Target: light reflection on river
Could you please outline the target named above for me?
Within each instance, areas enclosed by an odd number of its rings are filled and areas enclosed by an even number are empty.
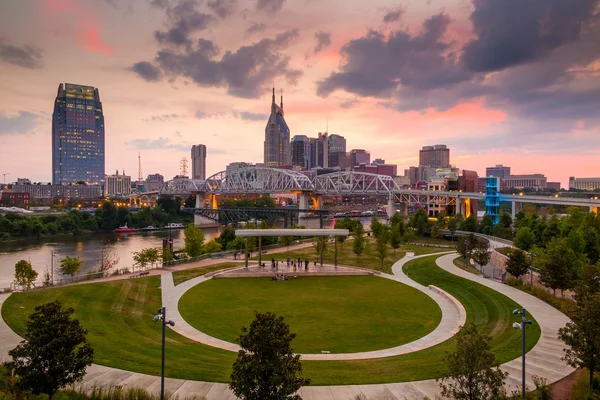
[[[38,273],[38,281],[42,281],[45,271],[51,271],[52,255],[54,251],[54,274],[56,280],[59,275],[57,271],[60,260],[66,256],[81,257],[83,261],[82,272],[86,272],[99,269],[99,258],[103,248],[107,248],[118,256],[119,262],[115,268],[133,268],[133,253],[146,248],[162,246],[162,239],[169,237],[169,231],[155,231],[142,233],[122,234],[106,233],[38,239],[30,239],[4,243],[0,243],[0,290],[9,287],[14,280],[14,265],[20,260],[24,259],[30,261],[33,267]],[[183,248],[183,229],[171,231],[174,242],[174,249]],[[217,237],[219,233],[217,228],[204,228],[205,242]],[[306,222],[306,228],[318,228],[318,219]],[[324,223],[324,228],[333,228],[336,220],[326,219]],[[362,218],[363,223],[367,229],[370,221],[369,218]],[[283,227],[283,223],[276,223],[276,227]]]

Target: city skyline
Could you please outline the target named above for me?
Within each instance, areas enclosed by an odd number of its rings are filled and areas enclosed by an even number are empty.
[[[143,170],[170,178],[178,173],[180,158],[188,156],[192,144],[203,143],[208,147],[207,176],[222,170],[230,161],[262,162],[265,124],[272,85],[285,88],[287,121],[292,134],[312,137],[325,130],[346,137],[349,148],[363,148],[401,170],[417,164],[420,147],[442,143],[452,149],[452,164],[481,174],[496,163],[511,166],[514,174],[541,173],[567,187],[569,176],[594,176],[600,142],[598,110],[600,99],[598,26],[591,16],[598,2],[589,0],[533,2],[525,4],[495,0],[478,0],[474,2],[433,0],[419,4],[383,1],[314,2],[221,0],[202,4],[194,1],[127,1],[24,0],[0,4],[0,90],[5,94],[0,100],[0,172],[9,174],[8,181],[27,176],[34,181],[51,181],[51,101],[60,82],[93,86],[101,90],[106,126],[106,170],[137,171],[137,152],[141,150]],[[500,26],[508,21],[523,27],[500,36],[488,33],[487,26]],[[543,31],[538,15],[550,15]],[[410,56],[411,66],[401,61]]]

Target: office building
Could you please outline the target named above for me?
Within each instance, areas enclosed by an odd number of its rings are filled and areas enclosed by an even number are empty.
[[[600,177],[581,178],[569,177],[569,189],[587,190],[591,190],[600,189]]]
[[[505,176],[501,181],[501,188],[508,188],[506,189],[515,188],[519,189],[521,188],[525,188],[546,189],[547,185],[547,178],[542,174],[529,174],[527,175],[513,175]]]
[[[376,158],[378,159],[373,160],[372,164],[374,165],[378,165],[385,164],[385,160],[380,158]]]
[[[394,177],[397,175],[397,165],[391,164],[377,164],[373,165],[361,164],[360,165],[352,167],[352,171],[359,172],[363,172]]]
[[[131,177],[126,175],[124,170],[120,176],[118,169],[114,175],[107,175],[105,179],[105,185],[104,196],[113,198],[116,197],[126,196],[131,194]]]
[[[317,138],[310,138],[311,148],[311,168],[315,168],[319,167],[324,168],[329,168],[329,150],[328,145],[329,145],[327,132],[323,133],[319,132]]]
[[[164,184],[164,177],[160,174],[156,173],[158,174],[152,174],[147,176],[144,186],[145,186],[147,191],[149,192],[158,191],[163,188]]]
[[[102,187],[99,185],[80,185],[76,184],[72,185],[56,185],[48,183],[49,184],[40,184],[12,185],[11,189],[15,192],[28,193],[30,200],[51,200],[58,197],[67,201],[77,199],[88,200],[101,198],[102,194]]]
[[[26,192],[16,192],[11,189],[4,189],[0,191],[0,205],[7,207],[17,207],[26,208],[29,206],[30,194]]]
[[[428,146],[423,146],[419,153],[419,166],[437,167],[441,167],[445,168],[450,166],[450,150],[444,145],[438,144],[440,145]]]
[[[264,165],[268,167],[278,167],[284,165],[291,165],[291,154],[290,131],[284,118],[283,103],[283,96],[281,96],[281,102],[279,106],[275,103],[275,88],[273,88],[271,112],[265,131],[264,152]]]
[[[350,162],[352,167],[362,164],[370,165],[370,153],[367,151],[363,149],[352,149],[350,152]]]
[[[328,146],[328,151],[329,153],[346,152],[346,140],[343,136],[335,134],[332,134],[327,136]]]
[[[557,191],[561,190],[561,183],[559,182],[547,182],[547,189],[557,190]]]
[[[292,160],[292,165],[306,169],[311,168],[311,150],[312,148],[310,140],[306,135],[297,135],[292,138],[291,144]]]
[[[329,154],[329,168],[337,168],[340,170],[348,170],[351,166],[349,153],[345,152],[334,152]]]
[[[192,170],[192,179],[206,180],[206,146],[202,144],[198,145],[193,145],[191,150]]]
[[[486,170],[486,177],[497,177],[502,179],[511,175],[511,168],[506,166],[501,165],[497,165],[494,167],[487,167]]]
[[[103,111],[97,87],[61,83],[58,88],[52,120],[52,182],[56,185],[83,182],[92,185],[100,185],[105,176],[105,131]]]

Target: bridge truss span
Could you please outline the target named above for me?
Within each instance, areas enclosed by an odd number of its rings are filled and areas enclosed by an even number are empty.
[[[316,176],[314,179],[314,189],[316,193],[325,195],[330,194],[378,194],[391,195],[400,190],[393,178],[389,176],[366,173],[358,172],[350,172],[344,171]]]
[[[205,192],[219,194],[258,193],[269,193],[273,194],[278,193],[284,193],[294,191],[314,191],[313,184],[308,176],[301,173],[289,170],[264,167],[247,167],[245,168],[233,169],[229,171],[222,171],[208,178],[206,181],[209,189]]]

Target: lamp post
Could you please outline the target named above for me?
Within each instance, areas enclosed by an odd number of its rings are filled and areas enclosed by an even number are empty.
[[[516,309],[512,313],[516,315],[521,315],[521,323],[517,322],[513,323],[513,328],[521,330],[522,334],[522,399],[526,399],[526,379],[525,375],[526,367],[525,363],[526,361],[526,325],[531,325],[532,321],[527,319],[527,314],[526,309],[520,309],[522,310]]]
[[[54,258],[56,254],[57,253],[53,252],[51,254],[51,286],[53,286],[54,282]]]
[[[164,380],[165,358],[165,343],[166,329],[166,325],[174,326],[176,324],[171,320],[166,320],[166,307],[162,307],[158,309],[158,315],[154,316],[153,321],[156,322],[161,321],[162,327],[162,344],[161,367],[161,390],[160,399],[164,400]]]

